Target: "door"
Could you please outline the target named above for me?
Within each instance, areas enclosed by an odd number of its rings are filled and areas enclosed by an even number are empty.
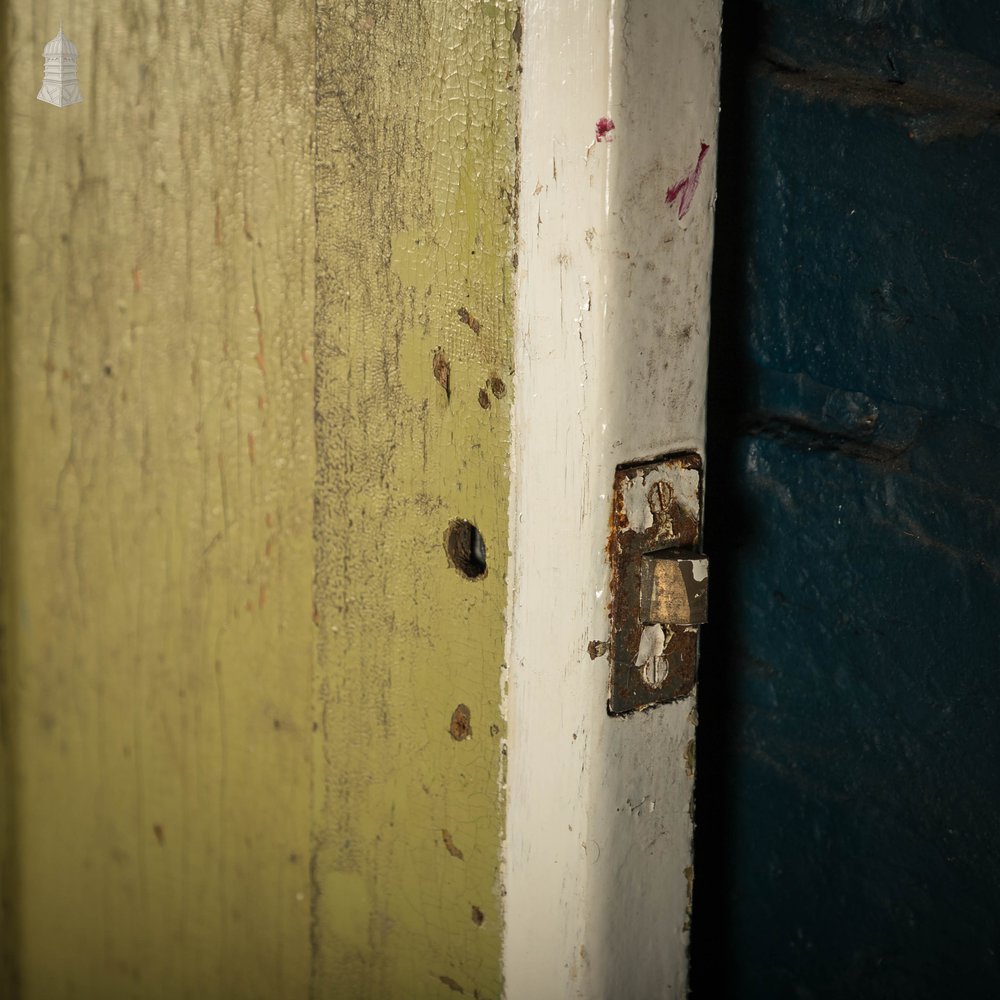
[[[97,0],[64,10],[15,2],[4,7],[3,280],[3,974],[12,997],[658,996],[684,990],[691,868],[694,691],[641,712],[609,716],[609,527],[617,469],[679,453],[701,464],[718,77],[718,5],[709,3],[564,5],[432,0],[407,3],[127,6]],[[51,100],[74,74],[82,101]]]

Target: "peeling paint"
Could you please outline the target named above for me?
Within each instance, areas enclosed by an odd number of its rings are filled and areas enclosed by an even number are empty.
[[[464,860],[464,853],[455,844],[451,834],[446,829],[442,829],[441,834],[442,840],[448,852],[451,856],[460,860]]]
[[[318,998],[334,983],[344,996],[401,996],[444,991],[437,978],[415,985],[414,967],[444,971],[470,995],[500,997],[501,898],[497,886],[504,808],[502,691],[511,389],[502,383],[512,369],[518,81],[516,44],[519,5],[511,0],[458,5],[432,0],[418,9],[381,0],[357,6],[324,0],[318,5],[315,156],[317,227],[316,452],[320,468],[316,496],[317,716],[324,721],[314,741],[313,926],[312,988]],[[481,927],[468,918],[471,899],[485,915]]]
[[[663,626],[653,625],[643,627],[635,660],[635,666],[640,669],[646,684],[652,687],[658,687],[666,680],[669,670],[669,663],[662,657],[666,644]]]
[[[593,640],[587,644],[588,654],[592,660],[594,660],[602,656],[606,655],[608,646],[606,641]]]
[[[457,309],[457,314],[461,322],[470,327],[474,333],[479,334],[481,331],[481,324],[478,318],[471,314],[469,310],[464,306]]]
[[[446,397],[450,402],[451,394],[451,367],[443,351],[439,348],[434,355],[432,363],[432,370],[435,379],[445,391]]]

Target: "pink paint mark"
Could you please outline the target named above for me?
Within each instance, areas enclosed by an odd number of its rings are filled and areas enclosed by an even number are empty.
[[[597,120],[595,128],[595,141],[600,142],[605,139],[609,142],[613,141],[613,137],[608,136],[610,132],[616,128],[615,123],[608,117],[602,117]]]
[[[695,165],[686,176],[669,188],[666,194],[665,203],[672,205],[676,203],[678,214],[678,220],[683,219],[689,210],[698,184],[704,159],[710,146],[702,142],[697,161]]]

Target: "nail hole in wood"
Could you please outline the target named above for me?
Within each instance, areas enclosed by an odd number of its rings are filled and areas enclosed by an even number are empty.
[[[471,580],[483,577],[487,573],[486,550],[485,542],[477,527],[472,523],[462,518],[451,521],[445,534],[445,546],[449,561],[454,568],[464,577]]]

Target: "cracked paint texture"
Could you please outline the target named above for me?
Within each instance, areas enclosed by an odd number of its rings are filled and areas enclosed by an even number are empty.
[[[504,629],[518,23],[515,3],[218,4],[183,5],[168,16],[151,0],[122,5],[96,0],[66,17],[87,101],[61,110],[37,101],[42,47],[58,26],[58,10],[14,0],[4,8],[3,183],[4,352],[3,535],[3,972],[24,998],[349,997],[500,996],[501,685]],[[455,517],[473,521],[484,536],[489,569],[481,580],[465,580],[448,562],[441,536]],[[468,738],[456,741],[449,730],[456,704],[468,707]]]
[[[66,11],[15,0],[5,6],[4,218],[6,351],[12,390],[5,404],[7,538],[4,572],[11,597],[4,667],[7,839],[4,911],[8,975],[19,977],[21,998],[302,996],[308,985],[312,622],[313,369],[312,20],[303,5],[188,5],[166,17],[152,0],[122,6],[101,0]],[[37,101],[42,47],[58,27],[60,12],[77,47],[84,103],[59,109]]]
[[[380,997],[469,995],[498,998],[501,992],[499,871],[503,723],[500,711],[506,593],[509,414],[511,364],[518,10],[514,3],[368,3],[346,11],[338,4],[320,4],[317,142],[318,239],[316,597],[319,633],[314,784],[314,995]],[[449,563],[442,536],[456,518],[474,523],[485,540],[487,571],[480,579],[466,579]],[[456,704],[466,708],[470,738],[453,739]],[[479,401],[483,386],[495,386],[489,409]]]

